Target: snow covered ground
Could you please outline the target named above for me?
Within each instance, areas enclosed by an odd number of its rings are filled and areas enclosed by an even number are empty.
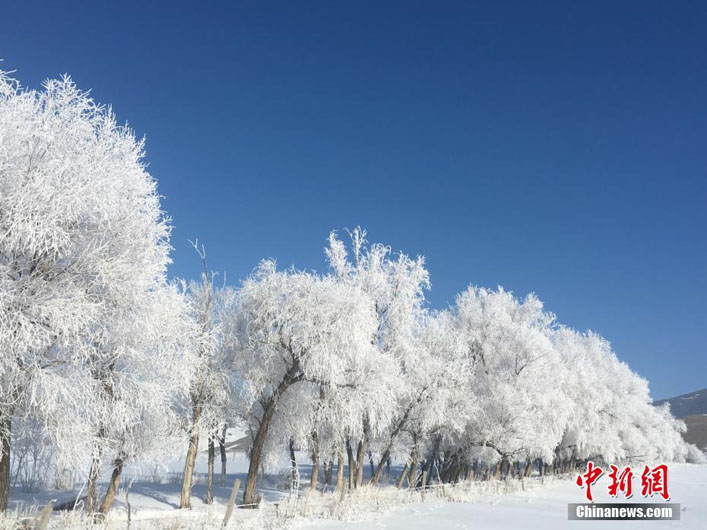
[[[374,520],[359,522],[319,521],[301,524],[301,528],[309,530],[329,529],[336,530],[367,530],[371,529],[410,530],[448,530],[527,529],[552,530],[576,527],[580,530],[598,529],[602,530],[636,528],[663,529],[707,529],[707,465],[671,464],[669,473],[671,501],[681,504],[681,519],[677,521],[567,521],[567,503],[584,502],[583,491],[570,481],[558,481],[547,487],[501,496],[485,495],[473,502],[459,503],[440,501],[408,504]],[[603,487],[595,488],[595,502],[620,502],[610,498]],[[630,502],[646,502],[642,497],[634,495]]]
[[[671,464],[669,476],[670,501],[681,504],[681,519],[677,521],[567,521],[567,504],[584,501],[584,492],[570,480],[551,480],[541,485],[538,479],[528,480],[523,486],[517,481],[511,481],[510,488],[520,490],[509,494],[496,494],[494,490],[505,485],[491,482],[472,484],[467,491],[447,491],[442,499],[433,493],[428,493],[423,503],[418,493],[399,492],[394,488],[370,489],[348,498],[339,506],[335,496],[318,494],[301,498],[296,502],[289,502],[276,476],[266,480],[264,491],[266,502],[262,510],[236,510],[229,526],[235,528],[294,528],[304,530],[371,530],[387,529],[394,530],[533,529],[551,530],[576,527],[582,530],[636,528],[707,529],[707,465]],[[218,528],[223,517],[231,483],[237,475],[229,474],[227,488],[217,487],[214,506],[205,506],[202,501],[205,491],[204,483],[197,483],[194,489],[192,510],[177,510],[179,498],[179,484],[168,481],[159,484],[135,480],[129,494],[133,524],[130,528]],[[110,519],[109,528],[124,528],[127,519],[124,489],[119,495]],[[38,496],[16,496],[13,504],[31,514],[30,504],[38,505],[60,492],[45,492]],[[76,522],[64,515],[53,515],[52,528],[76,527]],[[606,483],[601,482],[593,489],[596,502],[612,502],[606,491]],[[639,495],[634,495],[631,502],[647,502]],[[457,497],[465,502],[454,502]]]

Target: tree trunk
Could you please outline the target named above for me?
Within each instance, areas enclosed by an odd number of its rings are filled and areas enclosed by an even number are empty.
[[[263,414],[250,454],[249,468],[244,491],[243,502],[246,507],[250,508],[254,508],[256,504],[256,487],[258,470],[260,466],[263,450],[268,430],[273,416],[283,392],[298,380],[300,367],[299,359],[295,359],[292,366],[288,370],[283,379],[276,389],[272,396],[267,401],[264,407]]]
[[[413,436],[414,445],[411,454],[411,460],[409,469],[408,488],[412,489],[416,488],[417,480],[417,469],[419,454],[418,436],[415,433]]]
[[[366,414],[363,420],[363,432],[362,439],[359,441],[357,453],[357,462],[356,487],[362,486],[365,466],[366,446],[370,437],[370,423]]]
[[[348,480],[349,490],[353,490],[355,486],[355,479],[357,467],[352,448],[348,438],[346,441],[346,448],[348,459]]]
[[[100,471],[100,463],[101,453],[99,444],[95,444],[94,448],[94,452],[89,473],[87,489],[86,505],[85,508],[87,513],[91,514],[95,512],[95,510],[97,499],[97,483]]]
[[[342,497],[344,493],[345,489],[344,478],[344,463],[343,450],[339,447],[337,450],[337,489],[339,493],[340,497]]]
[[[365,437],[359,441],[357,450],[356,461],[357,465],[356,470],[356,482],[355,486],[358,487],[362,485],[364,466],[365,468]]]
[[[294,440],[290,437],[289,444],[289,448],[291,469],[290,488],[294,488],[297,484],[297,465],[295,452],[294,445]]]
[[[333,460],[330,460],[325,466],[325,482],[326,486],[331,486],[333,472],[334,464]]]
[[[406,423],[413,406],[410,406],[406,411],[391,434],[389,441],[375,472],[372,477],[370,483],[375,485],[379,482],[383,467],[385,463],[390,457],[393,444],[395,439]]]
[[[373,485],[377,485],[380,479],[384,465],[389,461],[390,455],[390,448],[386,448],[382,456],[376,469],[371,478],[370,483]]]
[[[469,479],[470,473],[470,468],[469,464],[465,462],[462,466],[461,479],[463,481],[465,481]]]
[[[105,516],[108,512],[113,503],[114,500],[117,493],[124,462],[122,457],[120,456],[115,459],[113,470],[109,484],[103,500],[100,507],[99,512]]]
[[[452,483],[456,484],[459,480],[459,475],[461,475],[462,470],[462,466],[458,459],[454,465],[454,472],[452,475]]]
[[[215,451],[214,440],[214,436],[209,436],[208,445],[208,468],[207,491],[206,495],[205,504],[209,505],[213,503],[214,477]]]
[[[434,463],[436,458],[432,457],[427,462],[424,470],[426,473],[428,478],[428,482],[431,482]]]
[[[432,473],[434,464],[438,456],[439,448],[441,444],[441,436],[436,436],[435,439],[432,450],[431,455],[427,463],[426,469],[428,482],[432,482]]]
[[[191,508],[190,503],[190,498],[194,468],[197,455],[199,439],[199,421],[201,414],[201,404],[193,405],[193,415],[192,426],[189,441],[189,445],[185,463],[183,479],[180,502],[180,508]]]
[[[10,465],[11,443],[11,415],[0,415],[0,512],[4,512],[8,509],[10,482]]]
[[[401,489],[407,475],[408,468],[408,464],[406,463],[396,483],[396,485],[397,489]]]
[[[224,487],[226,486],[227,464],[227,458],[225,445],[226,429],[226,425],[224,424],[222,435],[219,439],[220,454],[221,464],[221,486]]]
[[[312,491],[316,491],[319,471],[319,447],[318,434],[315,430],[312,434],[312,469],[310,483],[310,487]]]

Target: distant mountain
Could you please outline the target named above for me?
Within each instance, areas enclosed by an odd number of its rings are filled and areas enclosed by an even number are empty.
[[[691,416],[702,414],[707,414],[707,389],[703,389],[694,392],[654,402],[654,405],[660,405],[666,402],[670,404],[670,409],[673,415],[678,418],[684,418]]]
[[[698,391],[663,400],[656,401],[653,405],[660,405],[666,402],[670,404],[670,410],[674,416],[681,419],[686,423],[687,431],[682,435],[686,441],[695,445],[699,448],[703,449],[707,448],[707,389],[698,390]]]
[[[707,450],[707,415],[703,414],[699,414],[686,417],[682,420],[686,423],[687,431],[682,435],[686,442],[691,443],[703,450]]]

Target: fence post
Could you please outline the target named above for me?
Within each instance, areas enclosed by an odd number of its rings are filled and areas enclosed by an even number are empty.
[[[53,510],[53,500],[47,504],[37,516],[35,520],[35,526],[36,530],[46,530],[51,514]]]
[[[233,487],[231,495],[229,500],[224,518],[222,525],[222,528],[225,528],[232,514],[240,484],[240,479],[236,479]]]

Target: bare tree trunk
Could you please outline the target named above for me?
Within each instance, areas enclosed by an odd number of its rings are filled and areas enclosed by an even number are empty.
[[[213,503],[214,477],[215,451],[214,440],[214,436],[209,436],[208,443],[208,468],[207,491],[206,495],[205,504],[209,505]]]
[[[396,485],[397,489],[401,489],[407,475],[408,469],[408,464],[406,463],[396,483]]]
[[[355,487],[355,479],[357,467],[352,448],[348,438],[346,441],[346,448],[348,459],[348,478],[349,490],[353,490]]]
[[[294,440],[290,438],[289,443],[289,447],[291,470],[290,487],[293,488],[297,480],[297,465],[295,452],[294,445]]]
[[[99,509],[99,512],[105,516],[108,512],[113,503],[114,500],[117,493],[124,462],[122,456],[118,456],[115,460],[113,470],[109,484],[103,500]]]
[[[91,514],[95,512],[95,510],[97,499],[97,483],[100,471],[100,448],[97,443],[95,446],[88,478],[86,504],[85,508],[87,513]]]
[[[312,491],[316,491],[319,471],[319,447],[318,434],[315,430],[312,434],[312,469],[310,482],[310,486]]]
[[[362,485],[364,466],[365,468],[365,436],[359,441],[358,445],[356,459],[357,466],[356,467],[356,481],[355,486],[358,487]]]
[[[340,497],[343,496],[345,490],[344,477],[344,463],[343,450],[339,447],[337,450],[337,490],[339,493]]]
[[[280,399],[282,393],[294,383],[298,381],[300,366],[299,360],[296,358],[292,365],[289,369],[271,397],[267,401],[264,407],[262,419],[258,428],[250,455],[249,468],[244,491],[243,502],[246,507],[253,508],[256,504],[256,497],[255,493],[258,471],[267,434],[271,421]]]
[[[430,457],[427,463],[426,470],[427,474],[428,482],[432,482],[432,473],[434,464],[438,456],[439,450],[441,443],[441,436],[437,435],[435,439]]]
[[[224,424],[223,429],[222,435],[219,439],[220,455],[221,463],[221,486],[224,487],[226,486],[227,464],[227,458],[225,445],[226,429],[226,424]]]
[[[434,456],[427,461],[423,471],[426,472],[429,481],[431,482],[432,474],[432,472],[435,460]]]
[[[201,405],[197,404],[193,406],[193,418],[184,470],[180,502],[180,508],[191,508],[190,501],[193,475],[198,448],[199,438],[199,421],[201,414]]]
[[[496,465],[495,474],[495,476],[496,480],[500,480],[502,475],[502,468],[503,460],[499,460]]]
[[[370,483],[374,485],[377,485],[380,479],[384,465],[389,461],[390,455],[390,448],[388,447],[384,452],[375,471],[372,476]]]
[[[417,468],[419,455],[419,451],[418,438],[417,434],[413,434],[413,438],[414,444],[411,454],[411,459],[409,471],[408,486],[409,489],[415,489],[417,482]]]
[[[325,482],[326,486],[331,486],[333,472],[334,464],[333,460],[329,460],[328,464],[325,464]]]
[[[362,438],[359,442],[357,450],[357,462],[356,485],[357,488],[363,484],[363,477],[365,466],[366,446],[370,437],[370,423],[366,414],[363,420],[363,434]]]
[[[3,415],[0,418],[0,512],[4,512],[8,509],[10,482],[10,465],[11,443],[11,414]]]

